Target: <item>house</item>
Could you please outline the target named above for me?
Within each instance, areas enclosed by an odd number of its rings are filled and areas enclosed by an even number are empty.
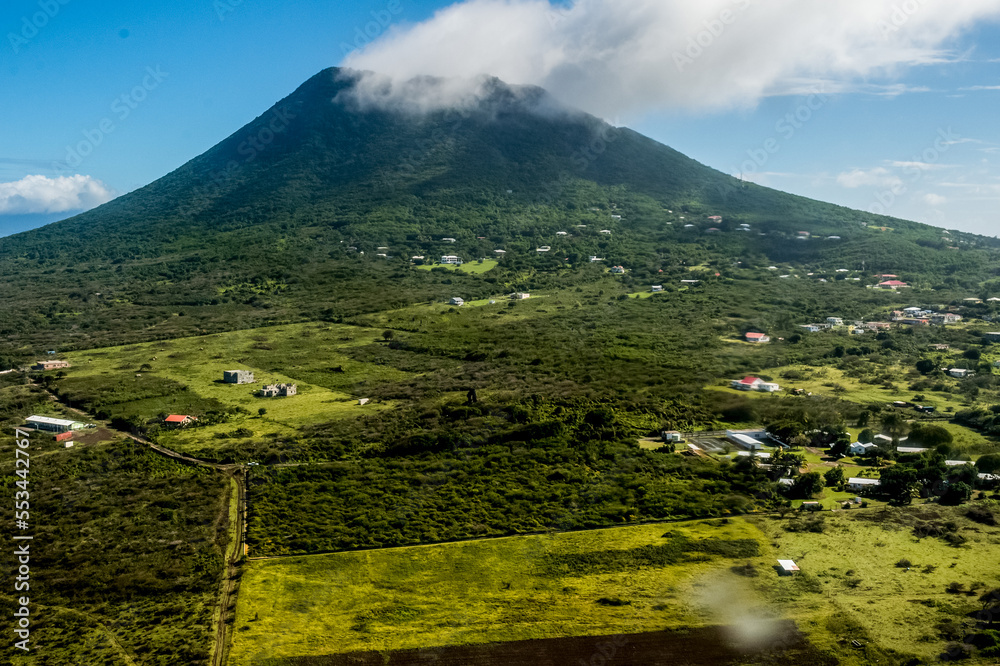
[[[847,450],[848,454],[853,455],[864,455],[870,451],[877,450],[877,445],[873,443],[869,443],[855,442],[850,445]]]
[[[946,371],[948,375],[954,378],[963,379],[967,377],[972,374],[970,370],[957,368],[953,368]]]
[[[556,232],[557,237],[558,236],[567,236],[569,235],[568,232],[563,231],[560,231]]]
[[[245,370],[230,370],[228,371],[224,371],[223,381],[228,384],[247,384],[252,383],[255,381],[253,372]]]
[[[756,391],[772,393],[780,390],[780,386],[775,383],[766,382],[756,377],[748,376],[740,380],[732,380],[731,387],[739,390],[750,391]]]
[[[651,292],[654,293],[658,293],[663,291],[663,286],[661,285],[655,285],[651,286]]]
[[[753,343],[766,343],[770,341],[770,337],[766,334],[753,332],[747,332],[745,336],[746,341]]]
[[[946,344],[931,344],[931,348],[937,351],[946,351],[950,350],[950,345]]]
[[[666,442],[681,442],[683,438],[681,432],[677,431],[662,431],[661,434],[661,438]]]
[[[855,477],[848,478],[847,487],[853,492],[860,492],[867,489],[872,489],[880,486],[880,480],[874,479]]]
[[[464,262],[457,256],[453,255],[442,255],[440,261],[441,264],[452,265],[460,265]]]
[[[917,454],[925,452],[929,450],[928,448],[920,447],[905,447],[901,446],[896,448],[896,452],[904,454]]]
[[[511,300],[526,300],[530,298],[530,294],[525,292],[518,292],[510,295]]]
[[[793,560],[777,560],[778,562],[780,575],[786,576],[793,575],[799,572],[800,570]]]
[[[892,443],[892,437],[885,435],[878,434],[874,436],[874,440],[877,445],[888,445]]]
[[[64,443],[64,448],[71,448],[75,445],[74,441],[70,440]]]
[[[622,216],[617,214],[613,214],[612,213],[611,218],[617,220],[621,220],[622,218]]]
[[[449,305],[455,306],[462,307],[465,303],[463,299],[459,297],[454,297],[449,300]]]
[[[549,247],[551,246],[544,245],[546,246],[541,246],[537,248],[536,247],[536,252],[549,252],[551,248]]]
[[[170,427],[180,427],[187,426],[197,418],[188,415],[181,415],[173,414],[167,416],[164,420],[165,424]]]
[[[862,325],[869,330],[880,331],[886,331],[891,329],[891,322],[867,322]]]
[[[711,227],[707,229],[706,228],[706,233],[719,233],[720,229],[715,227]]]
[[[411,257],[411,261],[421,261],[425,259],[425,256],[421,255],[416,255],[418,256],[413,256]]]
[[[455,243],[457,239],[449,237],[446,237],[441,239],[443,243],[444,242]]]
[[[763,442],[770,440],[767,431],[759,428],[758,430],[727,430],[725,433],[726,439],[744,449],[751,451],[759,450],[763,448]]]
[[[814,324],[807,324],[805,325],[799,325],[799,327],[804,329],[808,332],[819,332],[823,330],[821,326]]]
[[[74,437],[74,433],[71,431],[65,431],[67,432],[62,432],[55,435],[55,440],[57,442],[70,440]]]
[[[85,428],[84,424],[70,420],[61,419],[35,415],[31,415],[26,420],[27,426],[39,431],[61,433],[74,430],[79,430]]]
[[[715,223],[721,223],[723,218],[720,216],[715,215],[717,216],[709,216],[708,219],[709,220]],[[745,226],[747,225],[743,225],[741,226]]]
[[[826,320],[830,326],[843,326],[844,322],[842,318],[836,317],[828,317]]]
[[[287,397],[297,394],[297,384],[271,384],[263,386],[257,395],[261,397]]]
[[[957,323],[962,320],[962,316],[952,313],[937,313],[930,316],[931,323],[938,325],[945,325]]]
[[[362,398],[358,400],[358,404],[359,406],[363,406],[367,404],[370,400],[371,399],[366,398]]]
[[[611,267],[610,272],[614,274],[623,274],[627,271],[621,266],[615,266]]]
[[[760,451],[755,448],[749,451],[738,451],[736,455],[740,457],[754,457],[763,460],[767,460],[771,458],[771,453],[767,452]]]
[[[836,235],[833,235],[826,237],[826,240],[841,240],[841,237]]]
[[[895,290],[901,288],[908,288],[911,286],[906,283],[898,280],[888,280],[879,283],[875,286],[878,288]]]
[[[38,361],[32,368],[33,370],[46,371],[65,368],[69,368],[70,364],[66,361],[62,360],[47,360],[43,361]]]
[[[954,467],[963,466],[967,464],[974,464],[969,460],[945,460],[944,463],[947,466]]]
[[[588,260],[592,263],[603,261],[604,261],[604,258],[600,258],[596,256],[590,256]]]
[[[600,230],[600,232],[598,233],[605,234],[610,234],[612,233],[611,230],[603,229],[605,230]]]
[[[683,284],[696,284],[700,283],[700,280],[694,279],[687,279],[679,281]]]
[[[984,337],[987,341],[992,342],[1000,342],[1000,332],[984,332]]]
[[[498,250],[494,250],[494,253],[500,255],[505,255],[506,253],[506,251],[501,249],[496,249]]]

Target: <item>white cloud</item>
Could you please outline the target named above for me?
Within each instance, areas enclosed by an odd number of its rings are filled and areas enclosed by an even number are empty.
[[[939,207],[945,205],[948,201],[947,197],[941,196],[933,193],[929,193],[924,195],[923,199],[925,203],[932,207]]]
[[[857,188],[866,186],[887,187],[891,188],[902,186],[902,180],[888,169],[881,167],[877,167],[869,170],[857,169],[839,174],[836,179],[837,183],[846,188]]]
[[[892,95],[920,90],[897,83],[902,71],[913,66],[954,62],[961,57],[948,49],[956,37],[979,21],[1000,16],[1000,0],[965,0],[959,3],[900,3],[896,0],[841,0],[833,4],[794,0],[577,0],[564,7],[545,0],[467,0],[442,9],[424,23],[390,30],[383,38],[345,58],[344,66],[391,75],[398,82],[425,75],[471,79],[490,74],[511,83],[541,85],[566,102],[609,119],[619,114],[666,108],[710,109],[751,106],[765,96],[818,90],[803,84],[829,82],[829,89]],[[899,7],[915,5],[910,14]]]
[[[0,183],[0,214],[16,214],[57,213],[89,209],[112,200],[115,195],[114,191],[98,180],[91,177],[79,175],[51,178],[40,175],[29,175],[15,182]]]
[[[956,165],[941,164],[917,161],[889,161],[890,166],[897,168],[914,169],[921,171],[927,171],[939,169],[954,168]]]
[[[959,90],[964,91],[993,91],[1000,90],[1000,85],[976,85],[974,86],[959,88]]]

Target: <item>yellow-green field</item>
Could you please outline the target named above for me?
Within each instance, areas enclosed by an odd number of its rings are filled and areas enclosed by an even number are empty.
[[[596,531],[249,562],[242,581],[230,664],[246,666],[259,659],[493,642],[548,637],[636,632],[720,624],[753,627],[769,618],[793,619],[816,646],[837,656],[846,665],[865,663],[862,653],[843,648],[844,638],[872,641],[879,647],[930,658],[942,651],[945,642],[936,635],[934,624],[978,607],[975,598],[944,592],[951,581],[1000,585],[1000,563],[994,555],[1000,542],[1000,530],[972,523],[952,510],[936,508],[947,518],[957,520],[970,541],[959,549],[932,538],[918,540],[895,520],[883,525],[860,518],[881,515],[874,510],[823,512],[823,532],[790,532],[783,529],[793,521],[816,520],[816,515],[788,518],[762,517],[616,528]],[[628,549],[661,543],[667,530],[676,530],[691,538],[758,539],[761,555],[746,561],[697,555],[676,565],[636,567],[611,573],[554,576],[542,570],[546,555]],[[777,558],[795,559],[803,573],[793,577],[779,577],[774,568]],[[756,576],[740,576],[732,569],[751,563]],[[903,557],[914,563],[909,571],[894,565]],[[622,605],[599,604],[611,597]]]
[[[500,262],[490,259],[486,259],[482,261],[475,260],[466,262],[458,266],[451,264],[422,264],[415,267],[422,270],[430,270],[434,268],[444,268],[448,270],[459,271],[471,274],[483,274],[495,268]]]
[[[347,349],[382,341],[381,330],[321,323],[307,323],[76,352],[65,355],[74,366],[65,372],[71,378],[89,378],[110,382],[121,379],[141,389],[143,382],[158,377],[170,379],[186,387],[179,395],[136,401],[134,412],[154,415],[160,411],[185,413],[182,408],[194,398],[213,399],[228,407],[246,409],[250,415],[234,417],[225,423],[162,433],[161,444],[183,451],[215,441],[215,434],[245,428],[258,437],[272,433],[289,433],[298,427],[392,407],[387,403],[357,404],[365,394],[356,387],[363,382],[397,381],[408,375],[389,366],[356,361],[344,353]],[[296,383],[298,395],[273,398],[258,398],[254,392],[266,383]],[[252,370],[256,376],[253,384],[235,385],[222,383],[223,371],[237,369]],[[264,416],[257,415],[260,408],[267,410]]]

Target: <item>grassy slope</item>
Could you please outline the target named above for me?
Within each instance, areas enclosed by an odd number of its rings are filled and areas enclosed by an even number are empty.
[[[936,636],[934,624],[977,606],[972,598],[945,593],[947,583],[981,581],[989,587],[1000,584],[1000,567],[990,555],[1000,543],[1000,528],[985,528],[955,516],[971,538],[967,547],[954,548],[937,539],[916,540],[907,529],[860,519],[876,510],[828,513],[824,533],[786,532],[781,526],[799,518],[747,518],[721,525],[716,521],[632,527],[541,537],[517,537],[477,542],[251,562],[246,573],[236,623],[233,665],[241,666],[263,656],[319,655],[357,650],[382,650],[573,635],[642,631],[720,623],[753,629],[769,616],[794,619],[816,645],[836,655],[846,665],[862,663],[861,654],[843,650],[837,643],[843,639],[873,640],[879,648],[931,658],[942,650],[945,642]],[[660,542],[668,527],[696,537],[755,538],[762,542],[761,556],[750,559],[760,576],[748,579],[734,575],[728,568],[746,561],[719,560],[551,578],[537,574],[545,554],[628,548]],[[796,578],[779,578],[772,569],[778,557],[796,559],[804,573]],[[903,557],[920,566],[937,565],[931,574],[915,567],[908,572],[893,565]],[[612,607],[596,604],[601,597],[618,597],[630,605]],[[847,579],[861,579],[851,588]]]

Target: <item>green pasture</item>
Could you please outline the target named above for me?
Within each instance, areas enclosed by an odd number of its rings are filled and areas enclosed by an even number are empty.
[[[417,269],[424,270],[431,270],[435,268],[439,268],[471,274],[483,274],[495,268],[500,263],[492,259],[486,259],[482,261],[475,260],[466,262],[459,266],[451,264],[425,264],[416,266]]]
[[[670,567],[625,567],[599,573],[555,574],[545,569],[548,556],[633,548],[664,543],[664,532],[675,529],[693,539],[753,539],[757,531],[744,521],[705,521],[682,524],[650,525],[541,536],[516,537],[375,551],[250,561],[243,579],[235,625],[231,665],[250,665],[260,659],[371,650],[404,649],[552,637],[647,631],[712,623],[714,608],[698,599],[698,581],[709,572],[733,564],[733,560],[697,553]]]

